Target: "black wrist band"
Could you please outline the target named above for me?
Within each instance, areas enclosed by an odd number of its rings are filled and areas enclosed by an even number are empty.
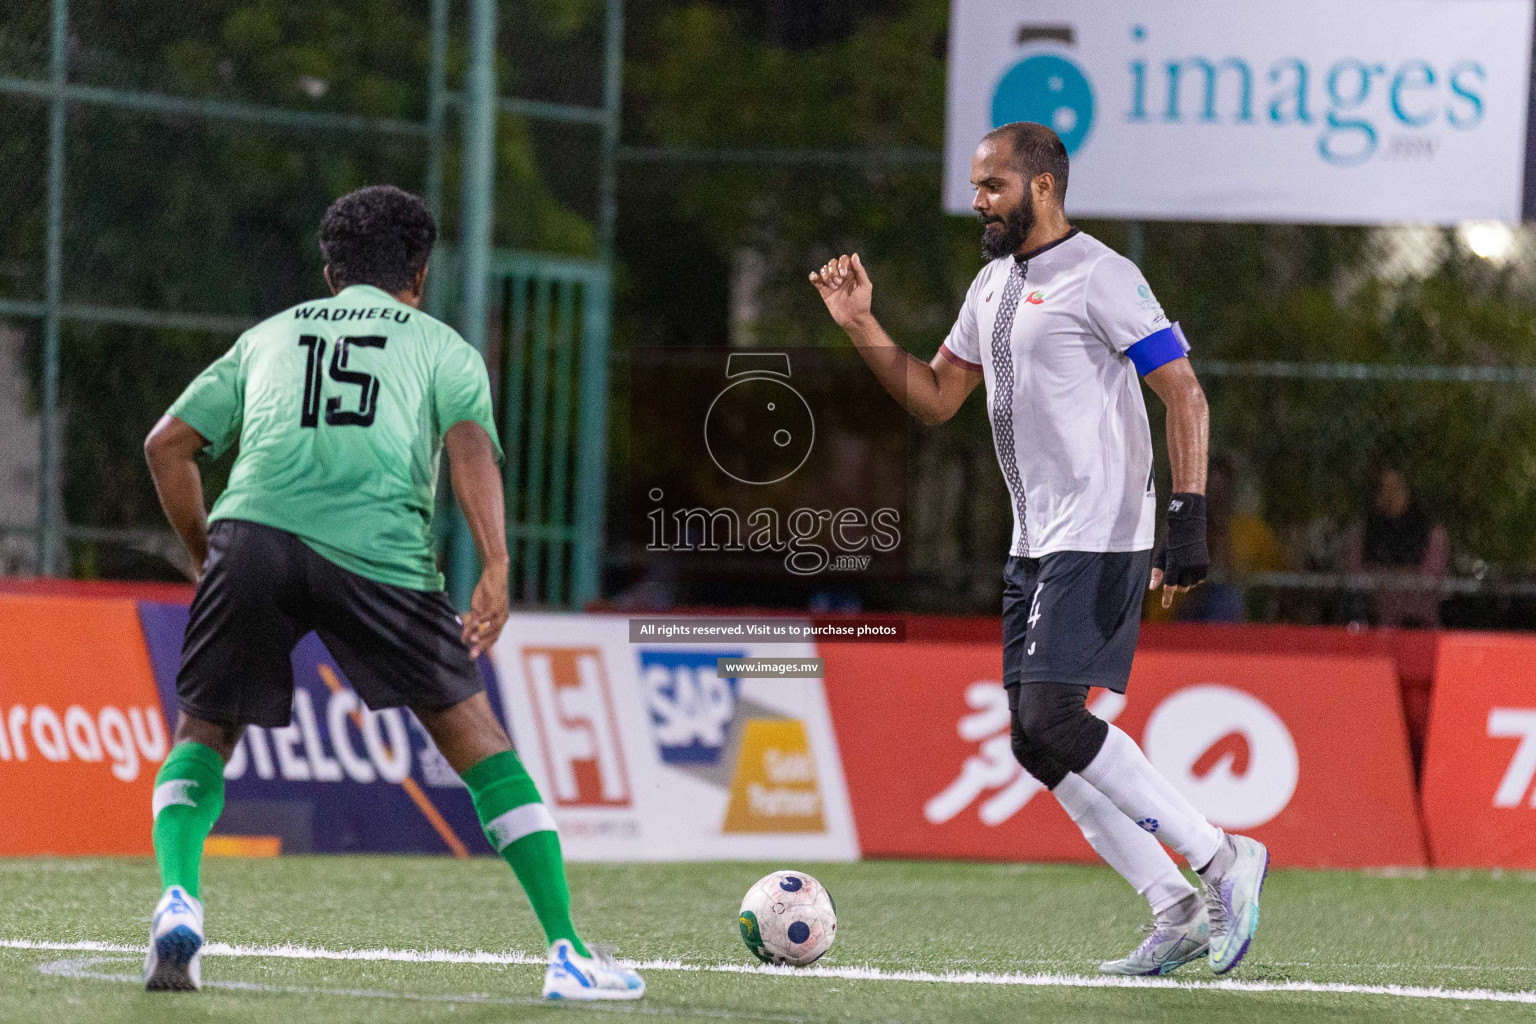
[[[1171,497],[1168,508],[1169,519],[1204,519],[1206,514],[1206,500],[1204,494],[1192,493],[1174,493]]]

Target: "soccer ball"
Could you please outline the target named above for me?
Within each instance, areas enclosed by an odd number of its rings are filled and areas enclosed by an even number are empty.
[[[796,871],[777,871],[761,879],[749,889],[744,898],[738,915],[741,935],[748,949],[761,961],[777,965],[806,966],[823,956],[833,944],[837,928],[836,908],[828,891],[810,875]]]

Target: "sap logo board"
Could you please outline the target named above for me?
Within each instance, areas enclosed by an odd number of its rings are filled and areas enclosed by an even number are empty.
[[[593,647],[529,647],[522,650],[525,673],[555,805],[565,807],[627,807],[633,802],[611,692],[600,649]]]
[[[641,650],[639,654],[642,692],[648,706],[649,716],[661,760],[668,764],[717,764],[726,745],[737,706],[738,679],[719,677],[715,671],[720,658],[745,658],[744,650],[695,651]]]

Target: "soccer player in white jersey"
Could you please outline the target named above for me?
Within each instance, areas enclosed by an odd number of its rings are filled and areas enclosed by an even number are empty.
[[[974,280],[954,326],[930,364],[902,354],[871,313],[872,282],[858,255],[839,257],[809,275],[827,307],[892,395],[928,426],[948,421],[978,384],[985,383],[994,444],[1011,501],[1015,529],[1004,573],[1004,679],[1012,715],[1013,749],[1020,764],[1051,791],[1096,851],[1148,900],[1155,921],[1148,935],[1128,956],[1100,966],[1108,974],[1162,975],[1204,955],[1218,974],[1240,963],[1256,930],[1269,853],[1260,842],[1218,830],[1161,776],[1130,737],[1085,708],[1090,685],[1125,692],[1137,641],[1143,589],[1162,590],[1163,604],[1206,578],[1205,497],[1209,413],[1178,324],[1170,324],[1135,264],[1069,224],[1064,211],[1069,161],[1059,136],[1043,125],[1017,121],[984,136],[973,157],[972,178],[987,264]],[[1151,436],[1138,374],[1165,404],[1173,484],[1166,543],[1154,562],[1155,496]],[[1161,845],[1183,856],[1201,879],[1196,891]]]

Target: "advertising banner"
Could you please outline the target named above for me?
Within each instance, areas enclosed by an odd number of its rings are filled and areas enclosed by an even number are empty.
[[[579,860],[795,859],[799,861],[856,859],[859,853],[837,742],[820,678],[724,678],[717,672],[721,658],[815,658],[818,649],[812,643],[631,643],[628,618],[598,615],[514,615],[494,650],[502,702],[510,718],[514,742],[558,822],[566,855]]]
[[[1254,836],[1269,845],[1277,865],[1307,867],[1417,866],[1426,864],[1404,726],[1392,664],[1384,659],[1143,651],[1137,656],[1127,698],[1095,688],[1089,708],[1138,740],[1155,766],[1218,826]],[[824,646],[829,694],[865,855],[1093,862],[1097,859],[1055,800],[1014,762],[998,646],[982,644]]]
[[[466,789],[417,720],[405,708],[373,712],[364,707],[316,634],[303,638],[292,653],[295,687],[292,723],[280,729],[248,727],[225,770],[227,800],[215,834],[275,837],[283,853],[449,853],[461,856],[490,852]],[[168,722],[176,715],[175,679],[188,613],[186,605],[143,602],[139,610]],[[490,662],[481,658],[481,669],[493,707],[500,713],[499,691]],[[148,796],[134,808],[148,836]]]
[[[1441,645],[1422,779],[1423,810],[1432,856],[1436,866],[1536,869],[1536,715],[1536,638],[1491,634],[1446,634]]]
[[[133,602],[127,600],[0,596],[0,622],[4,623],[5,650],[0,655],[0,806],[3,810],[0,855],[142,855],[152,852],[150,810],[154,776],[168,749],[168,736]]]
[[[954,0],[950,30],[944,198],[950,212],[970,213],[970,158],[981,137],[998,124],[1022,120],[1048,124],[1059,133],[1072,159],[1067,210],[1082,217],[1354,223],[1521,220],[1527,157],[1527,113],[1533,9],[1528,0],[1307,0],[1292,3],[1234,4],[1218,0],[1138,0],[1093,4],[1084,0]]]

